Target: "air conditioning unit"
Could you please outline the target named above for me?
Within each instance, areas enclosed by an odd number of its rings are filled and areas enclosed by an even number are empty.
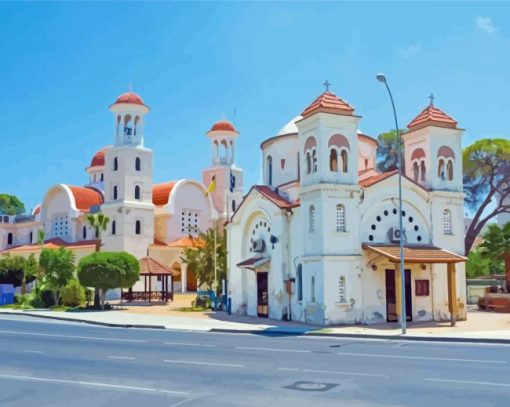
[[[406,239],[405,230],[401,233],[401,230],[398,228],[390,228],[389,231],[389,238],[390,242],[395,243],[401,242],[400,241],[402,238],[405,243]]]
[[[265,242],[263,238],[260,238],[258,239],[252,243],[253,251],[253,252],[258,253],[264,253],[266,250],[266,246]]]

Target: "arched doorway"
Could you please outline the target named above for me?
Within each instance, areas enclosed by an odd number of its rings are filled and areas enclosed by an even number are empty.
[[[187,291],[197,291],[197,278],[195,270],[193,265],[188,265],[187,269],[186,290]]]

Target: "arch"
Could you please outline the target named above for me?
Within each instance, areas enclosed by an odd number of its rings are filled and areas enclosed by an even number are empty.
[[[443,234],[446,235],[451,235],[453,234],[452,221],[452,214],[450,209],[444,209],[443,212]]]
[[[317,143],[315,138],[313,136],[309,136],[306,141],[305,144],[304,149],[305,151],[310,149],[315,148],[317,147]]]
[[[445,180],[446,176],[445,171],[445,162],[443,158],[440,158],[438,162],[438,178],[441,180]]]
[[[140,117],[138,116],[136,116],[134,122],[134,135],[138,135],[137,134],[138,125],[140,121]]]
[[[136,200],[140,200],[141,198],[141,189],[139,185],[135,185],[134,194],[134,196]]]
[[[131,136],[133,132],[133,130],[131,126],[131,122],[132,118],[130,114],[126,114],[124,117],[124,135]]]
[[[226,160],[228,156],[228,144],[226,140],[222,140],[220,144],[222,153],[221,156],[221,158]]]
[[[13,243],[13,234],[9,232],[7,236],[7,243],[8,245],[12,245]]]
[[[425,158],[425,152],[423,148],[417,148],[412,152],[411,157],[411,159],[412,161],[417,160],[424,158]]]
[[[141,233],[141,222],[140,220],[136,220],[135,225],[135,233],[136,235],[140,235]]]
[[[426,179],[426,170],[425,161],[421,161],[420,166],[420,172],[421,180],[423,183]]]
[[[138,157],[136,157],[135,160],[135,170],[137,171],[141,171],[141,159]]]
[[[343,173],[347,173],[348,171],[348,153],[346,149],[342,149],[340,156],[341,156],[342,164],[342,171]]]
[[[114,219],[111,224],[111,233],[112,235],[116,235],[116,222]]]
[[[87,236],[87,230],[86,226],[83,226],[82,229],[82,239],[85,240],[86,240]]]
[[[413,166],[413,178],[416,183],[419,179],[419,173],[420,171],[419,166],[417,161],[414,161]]]
[[[118,169],[118,158],[116,157],[114,157],[113,164],[113,171],[117,171]]]
[[[337,204],[336,207],[336,231],[339,232],[346,232],[346,213],[345,206],[342,204]]]
[[[453,162],[450,158],[450,160],[448,160],[446,168],[447,178],[449,181],[453,180],[454,173],[453,166]]]
[[[266,157],[266,162],[267,180],[267,184],[271,186],[273,182],[273,160],[271,155],[270,155]]]
[[[335,134],[330,137],[330,138],[328,142],[328,147],[330,147],[335,146],[340,149],[342,148],[346,148],[350,151],[350,145],[349,141],[346,137],[341,134]]]
[[[450,147],[443,145],[438,150],[437,157],[440,158],[438,157],[450,158],[455,159],[455,155],[453,151]]]
[[[338,153],[336,148],[332,148],[330,151],[329,164],[330,162],[330,171],[333,172],[337,172],[338,170]]]
[[[217,140],[214,140],[213,144],[214,154],[214,160],[217,161],[218,161],[219,157],[219,144]]]
[[[317,156],[317,151],[315,147],[313,150],[312,148],[312,170],[314,173],[318,171]]]
[[[316,217],[314,205],[310,205],[309,210],[309,217],[308,221],[309,225],[309,233],[314,233],[316,229],[316,221],[315,217]]]
[[[302,269],[302,265],[301,263],[297,265],[296,278],[296,282],[297,286],[296,288],[297,296],[297,300],[302,302],[303,298],[303,282]]]
[[[309,174],[311,173],[311,168],[312,170],[311,163],[311,156],[310,151],[307,151],[306,154],[306,173]]]

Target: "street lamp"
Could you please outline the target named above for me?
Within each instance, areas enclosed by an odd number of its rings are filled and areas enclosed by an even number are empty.
[[[402,143],[401,136],[398,124],[396,111],[394,102],[391,91],[388,85],[386,77],[383,73],[376,74],[376,79],[380,82],[384,84],[388,92],[391,102],[393,110],[398,146],[397,150],[398,156],[398,190],[399,212],[399,223],[400,235],[399,239],[400,253],[400,281],[401,285],[400,289],[401,293],[401,302],[400,306],[401,310],[400,314],[400,323],[402,331],[402,334],[406,334],[406,314],[405,283],[404,254],[404,237],[402,213],[402,153]]]

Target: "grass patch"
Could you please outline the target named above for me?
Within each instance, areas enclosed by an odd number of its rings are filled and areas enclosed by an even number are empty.
[[[199,312],[208,311],[211,309],[207,307],[196,307],[190,306],[192,307],[181,307],[173,309],[176,311],[183,312]]]
[[[16,304],[3,304],[5,305],[0,305],[0,308],[9,309],[15,309],[20,310],[18,309],[26,310],[30,310],[35,308],[30,305]]]

